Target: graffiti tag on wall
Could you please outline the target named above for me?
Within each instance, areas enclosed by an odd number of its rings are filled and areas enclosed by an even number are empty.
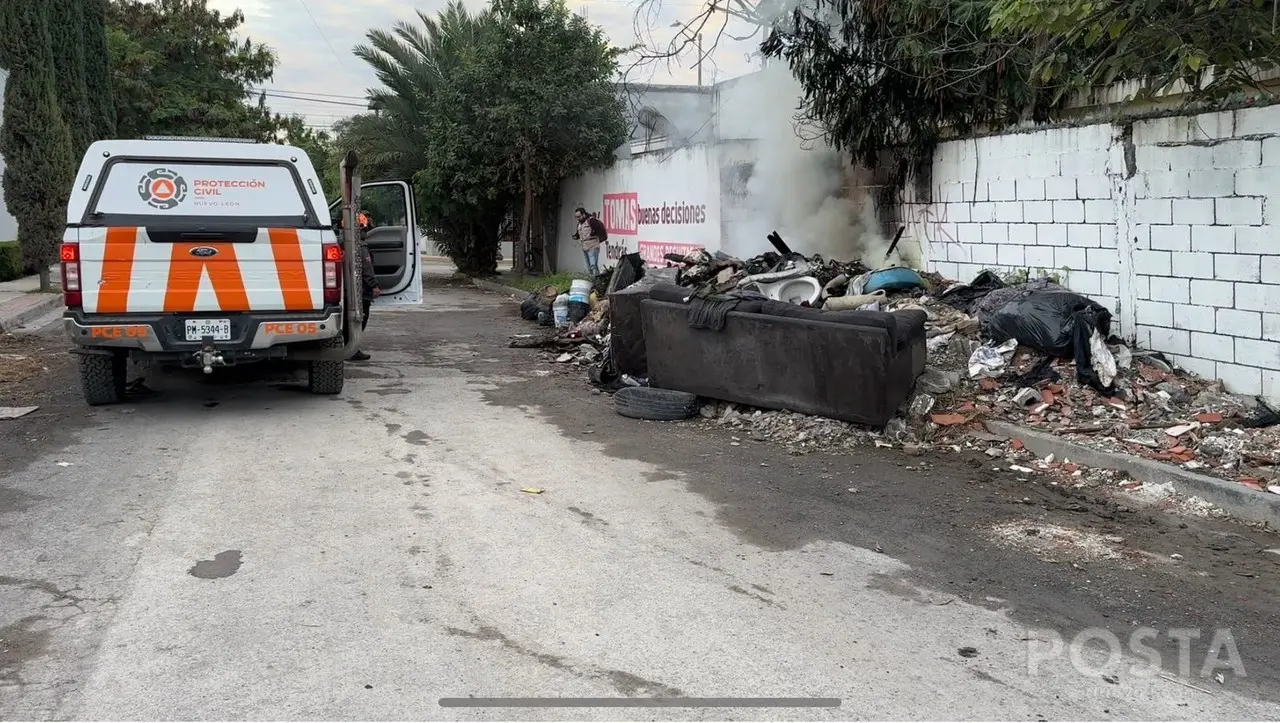
[[[938,260],[935,250],[935,244],[957,243],[955,239],[948,230],[948,204],[912,204],[906,214],[908,228],[913,236],[927,244],[929,249],[928,258],[932,260]]]

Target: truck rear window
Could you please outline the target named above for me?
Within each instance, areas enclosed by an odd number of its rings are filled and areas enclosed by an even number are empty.
[[[306,202],[294,173],[287,166],[270,164],[253,165],[233,163],[168,162],[162,159],[148,160],[130,160],[108,164],[105,177],[100,181],[92,214],[131,216],[207,216],[259,218],[270,217],[299,217],[308,215]]]

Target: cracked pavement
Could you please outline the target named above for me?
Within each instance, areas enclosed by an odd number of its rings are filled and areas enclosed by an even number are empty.
[[[42,407],[0,429],[0,719],[739,719],[1274,719],[1280,651],[1275,601],[1280,557],[1259,552],[1275,537],[1228,524],[1122,511],[1091,500],[1062,502],[958,458],[934,458],[926,471],[894,449],[795,458],[766,443],[730,449],[726,436],[694,424],[654,424],[619,418],[579,375],[546,375],[545,360],[533,351],[506,349],[508,334],[528,330],[503,298],[435,279],[420,310],[374,311],[368,336],[372,362],[350,366],[346,392],[334,400],[296,393],[273,377],[238,386],[188,377],[146,379],[153,392],[116,408],[88,409],[79,399],[70,362],[54,352],[38,385],[1,393]],[[1169,679],[1130,672],[1131,657],[1115,676],[1072,664],[1067,653],[1031,665],[1036,635],[1101,628],[1125,637],[1134,625],[1205,630],[1193,657],[1197,671],[1214,628],[1232,627],[1249,675],[1225,679],[1177,678],[1177,648],[1158,646]],[[439,698],[485,697],[835,697],[842,707],[757,709],[441,708]],[[1013,520],[1119,533],[1144,554],[1118,559],[1049,560],[995,543],[982,529]],[[58,331],[43,332],[55,351]]]

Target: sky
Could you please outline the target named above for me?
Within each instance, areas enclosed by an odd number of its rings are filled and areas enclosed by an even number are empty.
[[[363,42],[369,28],[389,29],[398,21],[418,23],[417,9],[433,15],[445,6],[445,0],[224,0],[209,0],[210,6],[225,13],[240,9],[247,16],[240,35],[272,47],[280,57],[268,103],[276,112],[302,114],[314,128],[326,129],[341,118],[361,111],[366,90],[378,84],[370,68],[352,54],[352,47]],[[604,29],[615,46],[628,46],[638,43],[651,47],[665,47],[682,31],[670,25],[685,22],[697,15],[704,4],[698,0],[650,0],[643,18],[636,19],[641,0],[568,0],[569,7]],[[748,58],[756,43],[749,41],[734,41],[725,36],[703,66],[703,84],[741,75],[759,67],[759,61]],[[690,50],[680,63],[652,62],[629,72],[628,81],[695,85],[698,79],[694,66],[697,54]],[[710,49],[720,21],[716,20],[704,28],[704,48]],[[732,20],[727,30],[741,34],[747,26],[742,21]],[[464,0],[469,7],[480,9],[486,0]]]

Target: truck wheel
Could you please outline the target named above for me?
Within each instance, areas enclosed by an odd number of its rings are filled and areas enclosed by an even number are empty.
[[[342,392],[344,385],[344,361],[310,361],[308,365],[308,391],[314,394],[335,395]],[[344,336],[337,336],[325,341],[324,348],[340,348],[345,346]]]
[[[100,354],[80,354],[79,359],[79,371],[83,395],[87,403],[92,406],[115,404],[124,400],[126,385],[128,356],[121,354],[104,355]]]

